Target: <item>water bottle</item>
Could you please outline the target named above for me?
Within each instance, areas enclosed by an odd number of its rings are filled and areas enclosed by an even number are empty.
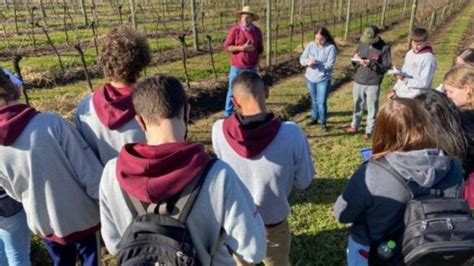
[[[389,241],[381,243],[378,248],[377,250],[379,257],[385,259],[385,260],[389,260],[394,254],[396,246],[396,242],[392,240],[389,240]]]

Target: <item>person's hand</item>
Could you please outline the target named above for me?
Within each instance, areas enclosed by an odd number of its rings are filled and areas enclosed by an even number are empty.
[[[370,64],[370,60],[369,59],[365,59],[361,61],[361,65],[365,66],[363,67],[368,67]]]
[[[316,64],[316,60],[313,58],[309,58],[307,65],[307,66],[311,66]]]
[[[392,92],[391,90],[387,96],[387,100],[388,98],[390,100],[395,98],[396,94],[396,93],[393,89]]]
[[[242,51],[247,52],[251,52],[255,51],[255,46],[251,44],[250,45],[250,40],[248,40],[242,47]]]
[[[360,55],[357,53],[355,53],[353,57],[353,58],[357,59],[361,59]]]
[[[406,77],[401,75],[397,75],[397,79],[401,81],[405,80]]]

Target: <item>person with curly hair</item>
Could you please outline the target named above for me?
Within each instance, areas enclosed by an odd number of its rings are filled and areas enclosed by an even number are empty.
[[[113,158],[117,157],[120,150],[124,144],[132,142],[145,142],[145,134],[134,119],[135,113],[132,102],[133,86],[140,76],[140,72],[150,63],[151,57],[149,45],[145,36],[132,28],[124,27],[119,29],[114,29],[102,40],[100,52],[99,64],[107,81],[103,84],[91,95],[82,100],[77,109],[75,116],[75,124],[80,133],[96,153],[103,165]]]

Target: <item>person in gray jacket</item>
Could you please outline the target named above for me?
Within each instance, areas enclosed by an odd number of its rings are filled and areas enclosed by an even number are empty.
[[[373,143],[373,152],[372,159],[360,166],[352,176],[342,194],[337,200],[334,207],[334,213],[337,220],[342,223],[351,224],[348,243],[347,258],[348,265],[367,265],[367,259],[371,242],[383,239],[393,228],[402,223],[406,203],[410,199],[410,195],[403,185],[387,170],[374,162],[382,160],[403,177],[413,183],[415,196],[424,195],[432,188],[441,189],[446,197],[460,197],[463,179],[461,163],[456,159],[445,155],[430,122],[428,113],[420,104],[411,99],[397,99],[389,102],[381,108],[376,126]]]
[[[121,238],[133,218],[133,212],[126,203],[122,191],[144,203],[159,203],[166,202],[177,195],[203,171],[210,159],[202,144],[185,141],[189,114],[189,107],[184,89],[176,78],[164,75],[157,75],[148,78],[137,84],[133,97],[133,102],[137,115],[138,124],[143,128],[147,137],[147,144],[135,143],[126,144],[120,152],[118,158],[110,160],[105,167],[100,186],[101,231],[106,247],[111,254],[117,254]],[[243,257],[246,261],[257,263],[261,261],[266,253],[265,230],[262,219],[248,191],[239,180],[234,171],[227,163],[219,160],[212,165],[205,179],[200,192],[186,222],[201,265],[233,265],[231,251]]]
[[[354,80],[355,80],[353,89],[354,111],[351,126],[344,130],[350,134],[355,134],[358,132],[364,109],[364,103],[367,102],[367,121],[364,138],[367,140],[371,138],[374,128],[376,116],[378,111],[380,88],[384,75],[390,68],[392,64],[390,47],[379,35],[379,30],[376,26],[372,26],[365,29],[360,39],[360,43],[353,58],[353,63],[357,68]]]

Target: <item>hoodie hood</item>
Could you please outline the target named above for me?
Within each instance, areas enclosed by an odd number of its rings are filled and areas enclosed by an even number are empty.
[[[201,173],[210,159],[209,155],[206,153],[203,145],[197,143],[183,142],[175,142],[154,146],[143,144],[134,143],[125,145],[120,152],[117,161],[116,176],[121,187],[129,194],[143,202],[150,203],[158,203],[166,201],[179,193]]]
[[[393,169],[399,173],[405,179],[415,182],[422,187],[429,188],[433,187],[440,181],[449,176],[451,172],[456,170],[453,163],[454,159],[448,156],[445,156],[442,151],[435,149],[427,149],[425,150],[421,150],[406,152],[395,152],[387,154],[385,157]]]
[[[92,102],[99,119],[103,125],[112,130],[118,129],[119,128],[134,118],[135,114],[136,114],[133,106],[132,97],[133,89],[130,87],[126,87],[118,89],[114,87],[110,84],[106,83],[95,92],[92,97]]]
[[[232,116],[224,120],[223,125],[224,136],[226,140],[235,152],[241,156],[247,158],[252,158],[263,152],[276,136],[281,126],[281,121],[278,117],[274,117],[261,125],[253,129],[244,129],[235,112]]]
[[[430,46],[426,46],[424,47],[417,53],[414,54],[420,54],[429,53],[434,54],[433,48]]]
[[[22,133],[23,129],[27,126],[29,122],[35,115],[40,113],[33,108],[23,104],[16,104],[5,106],[0,108],[0,145],[5,146],[9,146],[14,143],[18,136]]]

